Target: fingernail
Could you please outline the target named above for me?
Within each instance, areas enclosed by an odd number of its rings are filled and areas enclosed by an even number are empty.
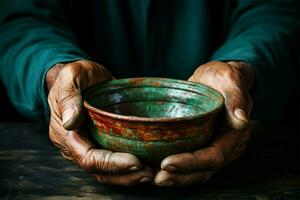
[[[234,114],[236,117],[243,121],[248,122],[247,116],[244,110],[237,108],[236,110],[235,108]]]
[[[128,169],[131,171],[135,171],[139,169],[139,167],[137,166],[133,166]]]
[[[152,179],[149,177],[144,177],[140,179],[139,182],[143,183],[148,182]]]
[[[162,169],[170,172],[174,172],[177,171],[176,167],[172,166],[173,165],[169,165],[165,167]]]
[[[70,121],[75,114],[75,109],[71,108],[69,108],[63,112],[62,117],[62,121],[63,125],[64,125]]]
[[[173,185],[173,182],[171,180],[168,180],[158,183],[159,186],[169,186]]]

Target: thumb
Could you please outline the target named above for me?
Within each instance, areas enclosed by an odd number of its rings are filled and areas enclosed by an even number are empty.
[[[111,75],[102,65],[89,61],[85,60],[81,60],[75,62],[66,64],[60,71],[55,81],[54,85],[49,93],[55,93],[54,97],[58,106],[58,109],[61,115],[62,123],[63,127],[68,130],[73,130],[79,128],[82,123],[84,119],[83,98],[82,100],[81,91],[94,84],[111,79]]]
[[[228,125],[232,128],[236,130],[242,130],[246,128],[248,124],[249,116],[252,107],[252,103],[251,98],[247,96],[245,99],[245,95],[238,89],[237,90],[228,92],[225,93],[225,97],[226,117]]]
[[[73,130],[79,128],[79,127],[82,123],[84,119],[83,102],[82,97],[80,93],[73,90],[64,89],[59,93],[61,93],[58,97],[58,106],[61,113],[63,127],[67,130]]]

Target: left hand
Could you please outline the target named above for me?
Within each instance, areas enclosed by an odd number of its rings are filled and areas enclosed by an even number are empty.
[[[247,142],[250,136],[250,131],[247,125],[252,106],[252,100],[250,96],[249,91],[253,84],[255,75],[251,68],[248,64],[241,62],[221,62],[213,61],[200,66],[189,79],[189,81],[201,83],[209,86],[219,91],[224,96],[226,113],[224,124],[218,132],[214,140],[206,147],[190,153],[184,153],[168,156],[161,163],[161,169],[156,175],[154,179],[154,183],[159,186],[184,186],[196,183],[208,181],[216,171],[230,161],[236,159],[242,154],[246,147]]]

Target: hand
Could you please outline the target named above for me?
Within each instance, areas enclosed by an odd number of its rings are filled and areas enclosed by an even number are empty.
[[[222,126],[215,134],[214,140],[207,147],[191,153],[183,153],[166,157],[161,163],[161,169],[156,175],[154,181],[156,185],[163,186],[183,186],[195,183],[208,181],[212,177],[214,173],[228,162],[237,158],[241,155],[246,147],[246,144],[250,136],[250,131],[247,126],[249,117],[252,107],[252,100],[248,92],[252,86],[254,79],[254,73],[248,64],[240,62],[210,62],[199,67],[189,79],[191,81],[201,83],[209,86],[219,91],[224,96],[225,100],[226,117]]]
[[[134,185],[141,182],[146,182],[152,180],[152,170],[148,167],[143,167],[138,158],[133,155],[126,153],[115,153],[105,150],[97,149],[95,144],[90,140],[88,135],[85,130],[80,127],[83,121],[84,113],[81,91],[94,84],[104,81],[112,79],[111,75],[104,67],[97,63],[85,60],[81,60],[72,63],[55,65],[47,74],[46,79],[49,92],[48,100],[51,112],[49,131],[49,135],[52,142],[61,150],[61,154],[68,160],[73,160],[81,167],[89,173],[93,174],[100,182],[127,186]]]

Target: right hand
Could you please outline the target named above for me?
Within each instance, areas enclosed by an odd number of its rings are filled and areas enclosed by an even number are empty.
[[[149,167],[143,166],[136,156],[127,153],[115,152],[117,153],[102,149],[97,149],[95,144],[89,138],[87,133],[81,126],[84,117],[83,102],[81,91],[96,83],[112,79],[111,74],[101,65],[91,61],[85,60],[81,60],[65,64],[58,64],[49,70],[46,76],[47,86],[49,91],[48,100],[51,112],[49,131],[50,140],[61,150],[63,157],[69,160],[73,160],[87,172],[94,175],[99,182],[119,185],[130,186],[138,183],[151,181],[153,177],[153,172]]]

